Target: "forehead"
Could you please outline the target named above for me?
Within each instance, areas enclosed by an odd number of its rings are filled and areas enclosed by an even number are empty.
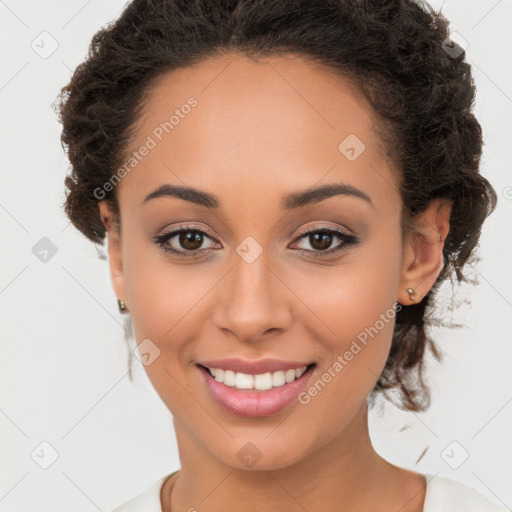
[[[362,93],[350,79],[337,75],[316,63],[295,55],[260,58],[257,62],[239,54],[227,54],[210,58],[197,64],[162,75],[150,90],[128,152],[137,151],[145,145],[151,147],[118,186],[138,202],[156,186],[164,183],[183,184],[214,191],[222,197],[222,190],[257,192],[282,195],[279,191],[291,191],[327,182],[345,182],[362,189],[369,195],[397,193],[391,166],[384,158],[382,142],[375,131],[378,120]]]

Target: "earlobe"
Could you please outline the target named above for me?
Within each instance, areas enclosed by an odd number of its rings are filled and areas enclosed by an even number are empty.
[[[402,271],[400,280],[397,300],[404,305],[408,305],[420,302],[433,286],[439,275],[444,265],[444,258],[443,254],[444,242],[448,234],[452,202],[445,199],[440,198],[431,202],[429,206],[414,222],[416,233],[408,235],[405,241],[403,254]]]
[[[126,297],[124,277],[120,236],[119,229],[112,219],[112,213],[105,200],[98,203],[100,217],[107,231],[108,258],[112,285],[118,301],[119,312],[123,313],[128,311]]]

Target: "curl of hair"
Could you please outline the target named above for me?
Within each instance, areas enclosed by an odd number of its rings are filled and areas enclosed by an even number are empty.
[[[341,76],[350,77],[360,88],[380,118],[379,131],[388,155],[399,171],[400,192],[402,199],[402,234],[413,230],[412,221],[435,197],[453,201],[449,231],[443,248],[444,265],[433,287],[419,303],[403,307],[397,312],[391,350],[383,371],[371,394],[396,388],[400,396],[399,408],[416,411],[425,410],[430,402],[430,393],[421,376],[426,348],[439,360],[442,355],[426,331],[426,311],[440,285],[448,277],[466,281],[462,270],[477,246],[483,222],[496,206],[496,191],[478,171],[483,143],[481,127],[472,112],[475,92],[475,85],[463,50],[456,58],[450,55],[443,44],[449,39],[448,20],[426,2],[406,0],[133,0],[116,20],[100,30],[93,36],[86,59],[76,69],[69,83],[61,90],[56,106],[63,127],[61,139],[71,165],[71,174],[65,178],[67,193],[63,208],[74,226],[97,245],[105,239],[105,225],[100,217],[94,190],[104,185],[123,161],[136,122],[155,80],[163,74],[222,53],[237,52],[252,58],[290,53],[312,59]],[[105,197],[115,215],[115,223],[120,221],[115,189]]]

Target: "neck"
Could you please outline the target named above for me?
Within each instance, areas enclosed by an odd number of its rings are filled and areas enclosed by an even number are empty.
[[[164,512],[183,510],[207,510],[211,512],[297,510],[332,510],[342,507],[344,511],[369,510],[412,512],[422,512],[425,492],[425,481],[422,475],[391,465],[375,452],[369,436],[366,401],[346,429],[311,453],[300,454],[301,447],[297,447],[296,452],[300,459],[288,466],[269,470],[256,469],[258,464],[251,469],[238,469],[224,463],[203,448],[182,424],[174,420],[175,429],[180,456],[181,469],[162,490],[161,498]]]

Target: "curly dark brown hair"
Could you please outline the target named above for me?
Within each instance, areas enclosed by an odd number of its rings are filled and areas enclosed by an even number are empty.
[[[106,183],[123,160],[145,101],[157,78],[164,73],[202,61],[211,56],[235,52],[252,58],[290,53],[308,58],[355,81],[379,117],[379,130],[387,153],[398,169],[402,207],[402,235],[414,230],[412,221],[435,197],[453,201],[449,231],[443,248],[444,265],[433,287],[419,303],[398,308],[389,358],[369,398],[379,391],[396,390],[400,397],[398,408],[415,411],[425,410],[430,403],[430,394],[422,375],[426,347],[440,361],[442,354],[426,331],[433,296],[446,278],[468,281],[462,270],[474,254],[484,221],[496,207],[497,195],[490,183],[478,172],[483,142],[481,126],[473,114],[475,86],[463,49],[450,40],[447,19],[428,4],[411,0],[133,0],[116,20],[94,34],[86,59],[76,69],[69,83],[61,91],[55,104],[63,127],[61,140],[71,162],[71,174],[66,177],[67,196],[63,208],[74,226],[96,244],[102,243],[106,233],[98,208],[98,199],[94,191]],[[115,188],[104,196],[115,216],[115,222],[120,221]]]

